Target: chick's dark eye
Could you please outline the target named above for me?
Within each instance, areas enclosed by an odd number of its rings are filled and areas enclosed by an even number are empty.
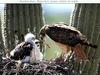
[[[35,42],[35,44],[38,44],[40,42]]]

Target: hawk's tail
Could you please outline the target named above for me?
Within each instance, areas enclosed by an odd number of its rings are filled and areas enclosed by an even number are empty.
[[[97,45],[87,42],[86,42],[82,44],[89,46],[93,48],[97,48]]]

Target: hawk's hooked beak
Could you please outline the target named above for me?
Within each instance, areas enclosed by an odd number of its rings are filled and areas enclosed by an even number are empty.
[[[49,25],[44,25],[40,30],[39,34],[40,38],[39,39],[41,43],[43,48],[45,47],[45,45],[49,48],[51,47],[45,42],[46,32],[49,27]]]
[[[40,40],[43,40],[46,34],[46,31],[49,27],[49,25],[45,25],[40,29],[39,36],[40,36]]]

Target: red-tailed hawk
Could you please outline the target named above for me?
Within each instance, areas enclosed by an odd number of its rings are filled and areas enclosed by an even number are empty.
[[[87,38],[78,30],[74,27],[70,26],[68,26],[65,24],[54,24],[52,25],[45,25],[41,28],[40,33],[40,38],[43,40],[46,35],[49,36],[52,40],[56,42],[59,47],[60,45],[60,47],[63,51],[62,50],[62,55],[69,53],[71,50],[73,52],[74,50],[76,57],[79,59],[77,60],[82,60],[80,59],[85,60],[87,59],[87,57],[82,47],[82,45],[91,46],[89,47],[97,48],[97,46],[92,44],[88,42]]]
[[[16,61],[18,61],[18,63],[21,63],[19,64],[24,63],[32,63],[36,61],[42,61],[43,57],[42,53],[40,51],[40,46],[39,39],[38,41],[32,33],[27,33],[29,34],[26,34],[24,38],[24,42],[21,43],[16,46],[10,53],[10,58]]]

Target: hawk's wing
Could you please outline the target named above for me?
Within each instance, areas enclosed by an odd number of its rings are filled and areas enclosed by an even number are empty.
[[[65,52],[65,54],[69,52],[69,51],[73,49],[73,51],[74,51],[77,57],[77,58],[82,59],[87,59],[87,57],[82,47],[80,46],[82,45],[91,46],[89,47],[97,48],[97,46],[88,42],[87,38],[78,30],[74,27],[70,26],[67,26],[63,24],[53,24],[55,25],[51,25],[43,26],[40,31],[40,35],[42,36],[42,39],[46,36],[44,35],[48,35],[51,39],[57,43],[58,46],[59,44],[59,46],[63,51],[63,55]],[[70,49],[71,47],[72,49]]]
[[[66,44],[71,45],[69,46],[74,46],[79,43],[80,43],[81,39],[80,40],[80,35],[77,33],[79,32],[73,31],[70,29],[56,26],[52,26],[48,27],[48,29],[46,30],[46,34],[53,40],[59,43]]]
[[[46,27],[46,25],[42,27],[40,31],[40,36],[42,40],[45,36],[46,33],[52,40],[53,40],[59,43],[66,44],[73,47],[78,44],[80,43],[81,45],[85,45],[95,48],[97,48],[97,45],[91,44],[93,43],[88,42],[87,38],[77,29],[76,28],[71,26],[67,26],[63,24],[56,24],[52,25],[47,25]]]

